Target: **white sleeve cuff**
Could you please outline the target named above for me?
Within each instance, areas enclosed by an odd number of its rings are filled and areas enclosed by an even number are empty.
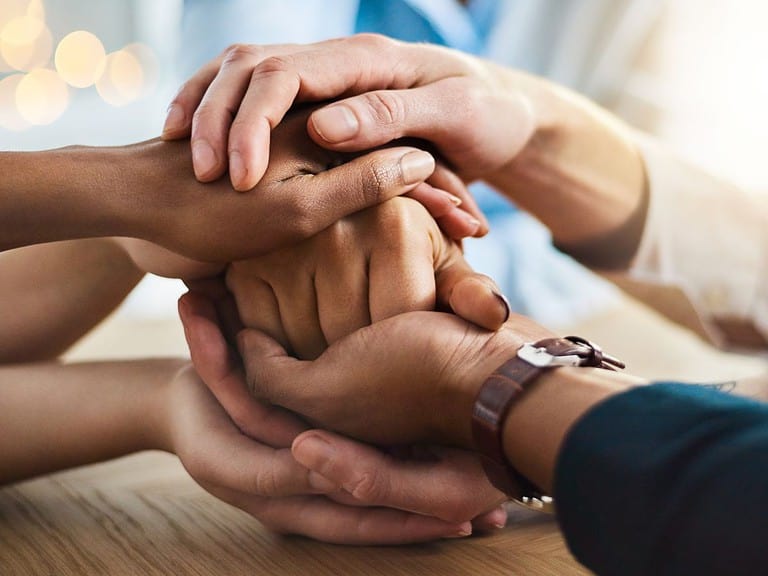
[[[630,270],[630,276],[643,281],[679,286],[697,308],[710,319],[725,318],[736,320],[752,321],[764,337],[768,336],[768,195],[758,196],[721,181],[682,161],[645,136],[638,135],[637,143],[644,159],[650,194],[647,219],[641,243]]]

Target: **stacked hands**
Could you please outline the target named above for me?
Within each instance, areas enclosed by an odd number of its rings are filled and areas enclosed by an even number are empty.
[[[470,430],[472,401],[482,382],[523,343],[551,335],[547,330],[513,313],[491,279],[475,273],[462,258],[461,238],[486,234],[488,225],[464,186],[471,180],[484,179],[545,222],[560,245],[578,245],[621,227],[640,203],[643,169],[621,131],[596,129],[590,137],[599,178],[591,180],[579,139],[569,139],[569,129],[603,125],[600,113],[542,81],[444,48],[404,44],[375,36],[360,36],[306,46],[232,47],[185,84],[169,109],[163,140],[140,145],[137,152],[151,163],[164,163],[162,189],[174,194],[154,205],[162,221],[183,223],[184,231],[155,225],[119,241],[142,270],[186,279],[191,291],[178,303],[196,372],[183,371],[171,388],[196,407],[173,418],[166,448],[177,453],[193,477],[210,492],[254,515],[272,529],[343,543],[397,543],[460,536],[505,524],[504,495],[491,486],[472,447]],[[295,103],[340,99],[315,109],[295,108]],[[192,180],[185,137],[190,137],[194,174],[206,187]],[[600,150],[626,160],[604,165]],[[558,125],[558,113],[568,107],[568,122]],[[570,211],[552,209],[568,200]],[[582,191],[592,186],[600,201]]]
[[[445,192],[433,186],[436,181],[463,195],[463,201],[476,211],[459,178],[443,167],[422,188],[422,203],[398,196],[339,220],[305,240],[250,259],[220,265],[190,260],[142,240],[118,239],[141,269],[164,275],[186,278],[191,291],[178,303],[196,372],[231,420],[201,429],[226,433],[231,450],[254,459],[239,473],[205,455],[224,449],[224,437],[202,441],[189,455],[177,446],[194,446],[189,438],[177,439],[173,448],[196,480],[212,493],[252,514],[274,530],[345,543],[394,543],[460,536],[505,525],[504,495],[490,485],[467,436],[455,438],[445,435],[454,428],[441,424],[450,415],[467,429],[472,397],[457,412],[454,400],[469,392],[468,376],[478,385],[503,359],[518,337],[499,329],[510,316],[509,305],[491,278],[475,273],[463,258],[460,242],[446,235],[460,236],[460,217],[445,218],[457,202],[442,203]],[[269,167],[251,194],[269,193],[276,186],[322,178],[352,156],[327,152],[311,142],[304,131],[307,112],[290,113],[272,134]],[[185,371],[177,388],[187,384],[186,394],[206,398],[192,371]],[[368,446],[329,430],[374,443]],[[425,423],[424,415],[435,414],[435,422]],[[463,319],[434,310],[453,311]]]

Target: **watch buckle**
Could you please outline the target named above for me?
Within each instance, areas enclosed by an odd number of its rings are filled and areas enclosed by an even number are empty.
[[[583,359],[576,355],[554,356],[547,351],[546,348],[536,346],[530,343],[526,343],[518,350],[517,355],[520,359],[536,367],[542,368],[560,366],[580,366]]]

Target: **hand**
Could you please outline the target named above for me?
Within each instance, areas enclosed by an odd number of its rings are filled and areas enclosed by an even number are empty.
[[[181,299],[179,307],[193,360],[206,384],[229,415],[227,427],[233,422],[242,433],[239,442],[252,442],[266,456],[272,454],[271,463],[265,457],[254,459],[253,473],[265,478],[266,493],[274,498],[256,498],[249,489],[235,501],[274,529],[309,535],[319,539],[345,543],[393,543],[465,535],[471,532],[470,518],[476,530],[503,526],[507,515],[498,506],[504,497],[488,484],[477,459],[463,451],[438,448],[429,451],[429,458],[404,460],[329,432],[315,430],[300,434],[307,428],[300,420],[281,409],[258,403],[250,394],[239,366],[232,359],[218,324],[217,313],[212,301],[190,292]],[[296,459],[315,471],[308,474],[286,455],[292,442]],[[189,422],[197,422],[200,418],[191,414],[185,417]],[[199,448],[199,438],[191,445]],[[311,496],[323,492],[327,497]],[[415,512],[409,514],[395,509]]]
[[[473,401],[480,386],[495,369],[511,357],[523,343],[551,336],[550,332],[526,318],[514,315],[500,331],[490,333],[478,329],[455,316],[434,312],[412,312],[387,319],[360,330],[332,345],[315,361],[302,361],[290,357],[282,346],[262,332],[245,329],[238,336],[240,352],[244,361],[249,385],[257,397],[300,414],[313,424],[366,441],[387,445],[425,442],[471,448],[471,415]]]
[[[406,192],[411,192],[428,206],[438,218],[447,219],[450,230],[461,236],[484,233],[488,228],[457,206],[456,202],[473,205],[461,181],[443,168],[436,169],[432,155],[414,148],[401,146],[380,149],[361,156],[323,150],[308,139],[304,129],[306,113],[293,115],[276,130],[272,143],[270,167],[258,185],[248,194],[238,194],[224,181],[202,185],[192,176],[187,144],[153,141],[126,148],[131,181],[125,194],[142,199],[133,201],[140,213],[127,235],[147,240],[193,260],[218,263],[260,255],[310,237],[342,217]],[[431,176],[435,186],[423,182]],[[449,187],[448,191],[439,190],[436,186]]]
[[[362,327],[403,312],[435,309],[436,304],[488,329],[499,329],[509,314],[509,306],[492,280],[473,271],[464,259],[459,246],[441,233],[433,219],[420,204],[407,198],[395,198],[384,203],[343,219],[302,243],[258,258],[232,263],[227,272],[227,284],[236,300],[241,320],[245,326],[266,332],[299,358],[308,359],[316,358],[331,344]]]
[[[639,208],[646,185],[644,167],[629,129],[590,102],[544,80],[442,47],[402,43],[377,35],[360,35],[303,46],[234,46],[192,78],[174,99],[166,126],[166,139],[192,134],[193,147],[204,143],[215,151],[215,155],[194,162],[198,174],[219,174],[226,168],[227,152],[244,168],[230,171],[235,188],[242,189],[256,184],[266,169],[271,127],[277,125],[294,102],[344,99],[313,112],[306,127],[314,140],[322,146],[341,151],[364,150],[407,135],[431,141],[464,180],[485,179],[548,226],[558,244],[574,248],[622,229]],[[620,262],[630,258],[640,238],[637,225],[622,233]]]
[[[313,113],[307,127],[317,143],[350,151],[371,148],[407,135],[433,141],[449,161],[470,177],[484,176],[510,161],[529,139],[535,127],[533,104],[520,89],[507,79],[509,71],[451,50],[431,46],[407,44],[376,35],[360,35],[303,46],[232,46],[188,81],[172,102],[164,131],[165,138],[192,137],[192,146],[211,149],[211,155],[195,157],[195,172],[202,178],[221,176],[226,169],[229,154],[230,176],[236,189],[247,189],[255,185],[266,171],[271,127],[278,125],[294,102],[322,101],[350,94],[362,95]],[[343,135],[358,123],[359,132]],[[520,74],[513,79],[521,85],[526,79]]]

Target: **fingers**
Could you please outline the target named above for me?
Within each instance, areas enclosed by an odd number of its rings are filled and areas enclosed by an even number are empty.
[[[332,484],[315,481],[311,484],[308,470],[296,462],[288,448],[275,449],[246,437],[233,427],[225,430],[209,427],[205,437],[199,439],[198,452],[206,456],[194,459],[187,458],[186,465],[193,468],[190,472],[197,480],[203,483],[224,486],[229,489],[270,498],[327,492],[331,488]]]
[[[369,287],[367,253],[357,242],[354,225],[349,226],[347,221],[326,230],[334,236],[332,245],[322,251],[332,257],[322,261],[315,274],[315,284],[319,322],[325,339],[328,345],[371,323],[369,308]]]
[[[453,523],[430,517],[386,508],[365,508],[348,506],[334,502],[323,497],[314,496],[246,502],[242,501],[237,505],[249,512],[271,529],[285,534],[299,534],[330,543],[350,545],[395,545],[429,541],[444,538],[456,538],[468,536],[472,530],[471,522]]]
[[[432,155],[406,146],[377,150],[356,158],[349,162],[318,174],[289,180],[273,188],[274,204],[283,208],[282,218],[287,229],[293,230],[297,238],[307,238],[326,228],[343,217],[410,191],[432,174],[435,165]]]
[[[193,115],[204,95],[208,87],[217,75],[223,55],[204,65],[194,76],[183,85],[169,106],[161,137],[166,140],[170,140],[190,137]]]
[[[347,98],[314,111],[308,119],[308,133],[319,145],[345,151],[353,151],[370,149],[407,136],[423,138],[434,143],[442,149],[446,140],[449,144],[456,137],[450,138],[450,130],[457,129],[455,117],[463,119],[461,94],[449,94],[444,80],[422,87],[399,90],[375,90]],[[463,126],[463,131],[467,132],[467,126]]]
[[[500,529],[505,527],[508,519],[508,514],[505,506],[502,505],[488,512],[482,514],[473,519],[472,522],[473,529],[477,531],[491,531]]]
[[[163,139],[176,139],[191,136],[194,172],[199,180],[205,182],[217,179],[230,167],[238,176],[232,180],[236,190],[247,190],[256,185],[266,169],[269,153],[269,125],[265,133],[257,134],[257,146],[263,154],[255,160],[259,161],[250,169],[252,184],[247,185],[237,157],[233,161],[228,158],[228,145],[230,129],[248,89],[254,69],[259,63],[275,54],[288,54],[301,48],[296,45],[276,45],[263,47],[237,44],[230,47],[220,56],[206,65],[182,86],[169,107],[163,131]],[[279,100],[288,103],[277,116],[276,125],[293,102],[293,96]],[[242,137],[249,137],[252,133],[245,133]]]
[[[313,112],[308,121],[308,133],[322,147],[349,152],[370,149],[403,137],[417,137],[433,143],[462,176],[469,178],[487,176],[512,160],[531,138],[536,126],[535,114],[531,103],[520,94],[504,90],[479,78],[451,77],[423,86],[398,90],[378,90],[350,97],[328,105]]]
[[[478,227],[472,235],[476,237],[481,237],[488,233],[489,228],[489,224],[485,216],[479,207],[464,181],[452,170],[448,169],[444,164],[438,163],[433,174],[429,180],[429,184],[452,194],[461,200],[461,208],[464,213],[470,217],[465,220],[471,224],[479,223]]]
[[[486,276],[475,272],[468,264],[460,254],[454,254],[436,273],[436,287],[438,303],[448,307],[457,315],[477,325],[490,330],[498,330],[510,316],[510,306],[508,301],[502,294],[493,280]]]
[[[205,298],[192,294],[183,295],[179,303],[179,312],[183,324],[193,363],[198,374],[239,429],[250,437],[261,441],[272,446],[289,446],[295,436],[305,429],[306,425],[298,418],[282,410],[259,403],[251,395],[239,365],[235,362],[216,322],[216,312],[212,303]]]
[[[477,219],[459,207],[462,201],[459,197],[431,185],[425,182],[418,185],[406,195],[422,204],[429,212],[447,236],[457,240],[478,235],[482,225]]]
[[[238,336],[238,349],[245,365],[251,391],[259,398],[267,398],[272,403],[291,409],[302,406],[301,399],[303,388],[319,381],[317,374],[311,375],[309,371],[313,363],[294,359],[287,355],[286,351],[278,342],[258,330],[243,329]]]
[[[435,294],[434,259],[431,237],[432,233],[439,234],[434,222],[420,206],[411,200],[399,199],[381,206],[375,214],[375,220],[371,225],[377,232],[378,243],[373,247],[369,259],[369,305],[371,322],[375,323],[405,312],[434,310]]]
[[[297,437],[294,441],[292,449],[295,460],[341,488],[365,506],[385,506],[437,517],[450,522],[461,522],[471,519],[500,504],[507,498],[489,483],[478,458],[470,452],[452,449],[434,450],[435,457],[428,460],[403,460],[390,457],[372,447],[326,431],[311,430]]]

